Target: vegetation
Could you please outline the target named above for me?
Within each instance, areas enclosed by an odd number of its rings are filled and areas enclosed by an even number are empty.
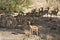
[[[48,2],[50,6],[58,7],[57,6],[60,8],[59,4],[60,6],[60,0],[46,0],[46,2]]]
[[[7,13],[18,12],[24,10],[24,9],[22,8],[27,7],[31,4],[31,0],[0,0],[0,13],[5,12],[3,13],[9,12]]]

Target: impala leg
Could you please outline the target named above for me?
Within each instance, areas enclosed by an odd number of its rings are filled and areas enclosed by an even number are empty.
[[[38,30],[36,32],[38,37]]]
[[[33,35],[33,30],[31,30],[31,31]]]
[[[36,30],[36,34],[38,37],[38,30]]]
[[[33,34],[33,30],[31,29],[30,28],[31,36]]]
[[[30,28],[30,35],[31,33],[30,37],[32,34],[32,32]]]
[[[47,16],[48,18],[48,14],[47,12]]]

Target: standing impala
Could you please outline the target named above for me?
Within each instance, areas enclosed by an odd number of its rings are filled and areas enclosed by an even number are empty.
[[[31,34],[33,34],[33,31],[35,31],[38,37],[38,26],[34,25],[31,25],[30,21],[29,20],[29,25]]]

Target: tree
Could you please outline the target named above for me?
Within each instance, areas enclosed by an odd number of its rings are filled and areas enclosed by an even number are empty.
[[[31,0],[0,0],[0,13],[4,12],[4,13],[8,12],[9,13],[13,13],[11,12],[17,11],[18,12],[23,10],[23,7],[28,7],[29,5],[30,3],[31,5]]]

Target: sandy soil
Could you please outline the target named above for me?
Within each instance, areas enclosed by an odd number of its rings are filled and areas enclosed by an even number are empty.
[[[24,33],[29,32],[30,34],[30,30],[26,30],[16,29],[12,29],[4,28],[0,28],[0,40],[47,40],[48,37],[49,39],[50,40],[60,40],[60,26],[56,26],[56,24],[60,25],[60,17],[56,18],[57,17],[53,18],[52,18],[52,22],[51,20],[49,24],[48,20],[46,22],[46,18],[47,19],[50,19],[48,18],[46,16],[42,18],[38,18],[36,17],[34,18],[35,22],[35,25],[38,25],[39,29],[39,35],[38,36],[36,35],[32,35],[29,37]],[[51,30],[50,29],[51,29],[51,27],[56,27],[56,30]],[[50,31],[50,32],[51,33],[47,34],[49,31],[49,29]],[[56,21],[55,24],[53,21]],[[53,17],[54,17],[54,16],[53,15]]]
[[[36,35],[32,35],[29,37],[24,33],[28,31],[29,33],[30,31],[28,30],[24,31],[26,30],[16,29],[12,29],[4,28],[0,28],[0,40],[47,40],[48,37],[49,39],[50,40],[60,40],[60,27],[58,27],[55,25],[56,23],[51,24],[53,23],[48,23],[46,20],[46,18],[40,18],[42,19],[38,19],[41,21],[36,20],[38,21],[35,21],[36,24],[38,24],[39,30],[39,35],[38,36]],[[56,30],[50,30],[51,27],[56,27]],[[58,19],[54,19],[54,20],[58,20],[57,23],[58,24],[60,25],[60,23]],[[51,33],[47,34],[49,30],[51,31],[49,32]]]

